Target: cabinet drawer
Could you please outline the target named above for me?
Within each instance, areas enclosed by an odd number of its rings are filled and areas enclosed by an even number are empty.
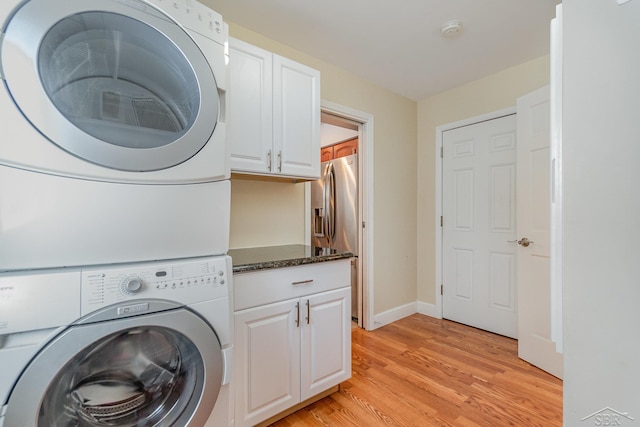
[[[235,311],[292,298],[300,297],[324,291],[346,287],[351,285],[351,274],[350,259],[343,259],[299,266],[247,272],[234,274],[234,307]]]

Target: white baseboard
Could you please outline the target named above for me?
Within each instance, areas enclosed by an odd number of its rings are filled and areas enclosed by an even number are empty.
[[[434,318],[441,319],[442,317],[441,312],[435,304],[428,303],[420,301],[417,301],[417,312]]]
[[[436,305],[429,303],[418,301],[394,308],[378,314],[374,315],[374,329],[378,328],[396,321],[413,314],[418,313],[439,319],[442,318],[441,314]]]
[[[374,315],[374,329],[375,329],[416,313],[417,313],[417,306],[416,301],[408,304],[394,308],[378,314]]]

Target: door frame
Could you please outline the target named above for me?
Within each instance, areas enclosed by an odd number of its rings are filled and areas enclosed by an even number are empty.
[[[436,153],[435,157],[436,161],[435,194],[435,254],[436,258],[435,263],[435,306],[433,312],[426,313],[433,317],[443,318],[443,304],[441,290],[443,283],[443,229],[441,225],[441,218],[443,214],[443,179],[442,175],[443,169],[443,158],[441,157],[443,146],[443,133],[450,130],[491,120],[510,115],[516,114],[516,106],[500,110],[465,119],[436,127],[436,142],[435,147]]]
[[[374,118],[372,114],[361,111],[323,99],[321,103],[321,111],[359,123],[358,190],[358,216],[361,223],[366,225],[358,227],[359,261],[358,290],[362,300],[362,316],[358,320],[358,325],[367,330],[375,330],[373,309],[374,293],[374,213],[373,209],[374,205],[373,171],[374,159]],[[309,245],[311,232],[310,183],[305,183],[305,244]]]

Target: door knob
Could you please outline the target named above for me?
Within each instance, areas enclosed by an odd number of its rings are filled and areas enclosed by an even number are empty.
[[[507,241],[511,243],[517,242],[520,245],[524,247],[527,247],[535,242],[528,240],[528,238],[524,237],[523,239],[517,240]]]
[[[517,241],[518,244],[524,247],[528,247],[529,245],[534,243],[533,241],[527,240],[529,239],[525,237]]]

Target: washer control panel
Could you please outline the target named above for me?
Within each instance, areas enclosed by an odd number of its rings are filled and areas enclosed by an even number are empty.
[[[118,266],[108,266],[83,269],[81,281],[81,314],[85,315],[104,307],[118,303],[143,299],[163,299],[187,305],[195,303],[229,296],[228,257],[222,256],[172,262],[159,262]]]

